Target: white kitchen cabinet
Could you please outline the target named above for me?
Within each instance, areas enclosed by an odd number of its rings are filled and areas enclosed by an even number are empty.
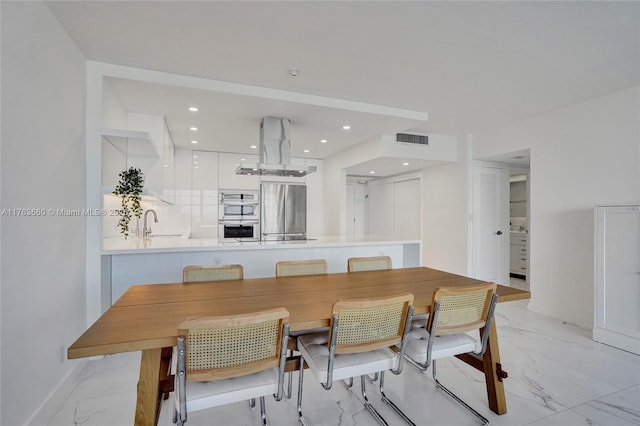
[[[171,203],[175,201],[174,151],[174,145],[163,116],[139,113],[127,113],[127,124],[130,131],[148,132],[152,143],[155,147],[156,155],[152,157],[148,155],[128,155],[127,166],[140,168],[144,174],[145,180],[144,185],[146,194],[160,200]]]
[[[595,208],[595,295],[593,340],[635,353],[640,355],[640,282],[640,205],[624,205],[620,206],[599,206]]]
[[[259,162],[257,154],[251,155],[246,154],[226,153],[220,152],[219,157],[218,180],[220,189],[236,189],[259,190],[260,182],[260,177],[256,175],[237,175],[235,171],[238,165],[242,162],[251,162],[255,163]]]
[[[526,233],[518,233],[512,232],[510,235],[510,274],[521,276],[527,276],[527,239],[528,237]]]
[[[307,175],[303,178],[303,182],[307,185],[307,236],[314,237],[325,235],[324,230],[324,215],[323,184],[323,164],[322,160],[306,159],[294,159],[291,163],[302,164],[309,166],[316,166],[317,170]]]
[[[218,219],[219,153],[215,152],[201,151],[192,151],[191,166],[192,183],[191,194],[191,238],[218,238]]]
[[[119,173],[131,167],[140,168],[144,175],[144,183],[143,196],[149,196],[153,199],[173,203],[175,198],[174,145],[170,134],[162,116],[157,116],[145,114],[129,114],[128,129],[102,129],[102,156],[101,169],[103,193],[112,193],[119,180]]]

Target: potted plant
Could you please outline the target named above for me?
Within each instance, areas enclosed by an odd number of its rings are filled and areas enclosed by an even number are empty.
[[[121,208],[118,212],[120,218],[117,225],[126,240],[129,234],[129,228],[131,219],[134,215],[139,220],[142,214],[141,198],[144,182],[144,176],[140,168],[131,167],[119,173],[120,180],[112,194],[121,197]]]

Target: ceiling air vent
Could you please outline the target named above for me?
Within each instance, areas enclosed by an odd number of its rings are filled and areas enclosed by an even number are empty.
[[[428,145],[428,136],[402,133],[396,133],[396,141],[399,142],[414,144],[423,145]]]

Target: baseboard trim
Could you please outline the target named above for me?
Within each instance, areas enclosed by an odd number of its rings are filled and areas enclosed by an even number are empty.
[[[24,425],[26,426],[43,425],[47,423],[47,420],[54,416],[59,408],[59,405],[63,404],[76,386],[76,380],[80,375],[89,361],[87,359],[73,360],[75,364],[67,373],[39,406],[35,412],[28,418]],[[69,389],[63,389],[66,385]]]

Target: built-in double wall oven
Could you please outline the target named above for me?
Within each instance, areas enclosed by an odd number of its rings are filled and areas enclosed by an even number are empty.
[[[259,191],[241,190],[221,190],[219,202],[219,240],[226,241],[250,241],[259,239],[259,214],[260,210],[259,201]]]

